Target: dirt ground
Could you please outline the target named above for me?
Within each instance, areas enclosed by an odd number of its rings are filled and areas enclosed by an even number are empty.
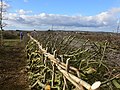
[[[7,45],[7,46],[0,47],[0,90],[29,90],[28,86],[27,73],[26,68],[25,70],[26,63],[26,59],[27,61],[24,50],[25,47],[20,45],[20,41],[19,44],[18,44],[11,46]]]

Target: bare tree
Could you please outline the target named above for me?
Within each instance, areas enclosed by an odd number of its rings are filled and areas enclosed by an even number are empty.
[[[1,35],[1,45],[2,47],[3,37],[2,33],[3,29],[2,26],[2,22],[3,18],[2,20],[3,15],[2,17],[3,12],[2,14],[3,8],[3,0],[1,0],[0,5],[0,23]]]
[[[117,24],[117,33],[119,33],[120,25],[120,19],[118,19]]]
[[[3,16],[3,12],[6,12],[6,10],[4,10],[4,7],[6,7],[5,1],[4,3],[3,0],[0,0],[0,24],[1,36],[0,34],[1,40],[1,47],[3,43],[3,27],[7,25],[3,23],[3,19],[4,21]]]

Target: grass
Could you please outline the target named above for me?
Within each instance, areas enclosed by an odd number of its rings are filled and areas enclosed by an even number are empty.
[[[20,43],[21,43],[19,39],[4,39],[3,41],[3,45],[6,46],[15,46],[19,44]]]
[[[2,47],[0,47],[0,78],[1,76],[0,81],[0,90],[29,90],[28,88],[27,75],[25,71],[26,61],[26,56],[24,50],[24,45],[23,43],[18,40],[20,39],[4,39],[4,43]]]

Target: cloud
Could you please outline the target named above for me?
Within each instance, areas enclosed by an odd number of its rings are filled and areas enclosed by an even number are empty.
[[[32,13],[32,11],[31,10],[27,10],[19,9],[21,10],[17,10],[16,12],[21,15]]]
[[[109,13],[114,14],[115,14],[118,13],[116,14],[120,13],[120,8],[113,8],[109,10]]]
[[[20,27],[21,27],[21,25],[25,27],[32,28],[32,27],[36,28],[40,28],[44,26],[49,26],[53,25],[57,27],[58,26],[64,27],[68,27],[85,28],[104,28],[111,27],[115,26],[120,12],[120,8],[113,8],[107,11],[103,12],[102,12],[96,15],[92,16],[81,16],[83,15],[77,16],[62,15],[58,14],[52,14],[42,13],[34,15],[29,15],[29,13],[33,12],[31,11],[26,11],[22,9],[19,10],[15,13],[9,13],[9,21],[10,25],[11,23],[16,26],[16,25]]]

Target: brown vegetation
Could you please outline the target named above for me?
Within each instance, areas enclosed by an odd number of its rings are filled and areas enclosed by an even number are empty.
[[[119,42],[113,43],[120,38],[119,35],[108,33],[94,33],[68,32],[61,32],[53,31],[49,31],[47,32],[38,32],[39,37],[37,37],[42,46],[42,47],[47,49],[47,52],[49,52],[53,55],[55,50],[56,52],[56,53],[55,57],[60,59],[61,61],[61,56],[63,56],[63,62],[66,63],[66,61],[69,57],[69,65],[75,67],[79,69],[79,72],[81,76],[81,78],[91,84],[96,81],[99,80],[102,82],[101,89],[102,90],[108,90],[115,89],[119,88],[120,76],[120,66],[119,62],[120,62],[119,58],[120,54],[119,47]],[[43,70],[44,69],[46,70],[43,74],[45,73],[51,75],[52,75],[52,67],[49,62],[49,67],[45,68],[41,66],[43,65],[43,62],[35,59],[36,57],[39,58],[39,54],[38,54],[34,51],[38,50],[36,45],[32,42],[31,44],[29,41],[28,48],[31,50],[27,52],[31,58],[31,52],[33,56],[29,61],[30,69],[30,71],[29,71],[31,78],[31,84],[35,84],[34,83],[36,79],[41,78],[39,82],[41,82],[46,83],[41,79],[44,79],[42,74],[35,78],[32,78],[32,76],[36,76],[39,72],[43,72],[43,71],[38,70],[37,65],[42,67]],[[67,82],[68,86],[69,89],[73,89],[73,88],[69,81],[68,84]],[[63,86],[63,80],[61,80],[61,82],[62,84],[58,85],[61,89]],[[56,77],[59,76],[61,77],[61,74],[56,71],[57,75]],[[48,75],[47,80],[51,80],[51,76],[50,78]],[[39,85],[35,87],[40,89]],[[34,55],[32,52],[36,53],[34,57]],[[114,58],[109,57],[111,56],[114,56]],[[56,81],[58,81],[58,78],[56,78]],[[115,57],[117,54],[117,58]],[[34,70],[34,69],[38,71],[34,71]],[[41,58],[41,59],[45,60],[42,58]],[[117,84],[118,86],[118,87],[116,86]],[[30,44],[30,49],[29,47]],[[114,64],[113,62],[114,60]],[[48,69],[48,73],[47,71]]]

